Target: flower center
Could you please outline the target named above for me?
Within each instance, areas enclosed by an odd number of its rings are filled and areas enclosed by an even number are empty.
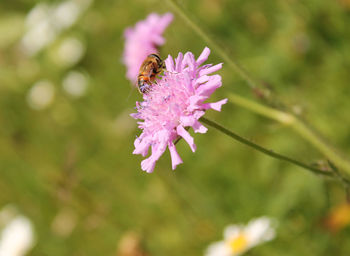
[[[240,233],[238,236],[229,241],[228,242],[229,245],[232,251],[232,253],[240,253],[246,250],[247,249],[248,241],[246,235],[244,233]]]

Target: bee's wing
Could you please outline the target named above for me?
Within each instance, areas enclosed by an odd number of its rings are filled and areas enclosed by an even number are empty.
[[[131,96],[135,90],[137,85],[135,84],[131,86],[130,91],[126,99],[126,102],[128,102]]]

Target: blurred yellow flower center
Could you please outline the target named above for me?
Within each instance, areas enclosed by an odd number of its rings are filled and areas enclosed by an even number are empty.
[[[247,249],[248,241],[245,234],[244,233],[240,233],[238,236],[233,239],[229,241],[229,245],[233,253],[240,253],[246,250]]]

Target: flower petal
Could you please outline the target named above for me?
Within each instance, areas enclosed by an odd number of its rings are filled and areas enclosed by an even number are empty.
[[[155,167],[155,165],[156,161],[151,157],[148,157],[150,158],[144,159],[141,163],[141,168],[142,170],[147,172],[148,173],[152,173]]]
[[[180,136],[184,138],[184,139],[188,144],[190,147],[193,153],[196,149],[196,145],[195,145],[193,137],[185,130],[183,126],[179,125],[177,127],[177,132]]]
[[[181,116],[180,119],[180,121],[183,127],[186,127],[194,125],[195,119],[193,116]]]
[[[242,232],[244,228],[244,226],[240,225],[230,225],[226,227],[224,231],[224,238],[225,240],[229,240],[233,238],[238,236],[240,232]]]
[[[165,42],[165,40],[163,36],[159,35],[155,34],[157,35],[152,36],[152,42],[155,44],[160,46],[164,44]]]
[[[249,237],[250,243],[254,246],[260,243],[273,239],[275,236],[275,232],[272,224],[272,220],[270,218],[266,217],[259,217],[261,218],[254,219],[249,222],[245,229],[245,231]]]
[[[233,255],[230,248],[224,241],[219,241],[221,242],[217,242],[210,244],[205,253],[205,256],[233,256]]]
[[[221,111],[221,109],[222,105],[226,104],[228,100],[229,99],[224,99],[217,102],[211,103],[205,103],[201,106],[205,109],[212,109],[217,111]]]
[[[130,116],[135,119],[139,119],[139,113],[131,113]]]
[[[156,162],[164,152],[166,148],[166,144],[164,143],[160,143],[152,145],[152,155],[148,158],[144,160],[141,163],[141,169],[149,173],[153,172],[155,165]]]
[[[180,52],[178,55],[178,56],[175,61],[176,65],[175,70],[177,72],[181,72],[182,70],[182,64],[183,58],[183,54]]]
[[[200,95],[209,96],[218,88],[222,85],[221,78],[222,77],[218,75],[215,75],[211,76],[209,81],[207,83],[203,84],[197,88],[196,93]]]
[[[197,121],[195,121],[194,125],[191,127],[193,128],[195,133],[206,133],[208,129],[199,122]]]
[[[206,75],[202,75],[204,76],[200,76],[196,81],[197,84],[202,84],[208,81],[209,81],[210,77]]]
[[[167,58],[165,61],[165,63],[167,71],[175,72],[173,71],[175,71],[174,68],[174,63],[173,59],[169,54]]]
[[[176,166],[182,163],[183,163],[183,162],[177,151],[175,146],[173,142],[172,141],[168,143],[168,147],[171,155],[172,165],[172,169],[175,170]]]
[[[133,152],[133,154],[140,154],[145,157],[148,153],[149,145],[150,147],[150,142],[146,140],[141,140],[138,138],[137,138],[134,143],[135,149]]]
[[[199,72],[199,76],[207,75],[211,73],[215,72],[221,69],[222,67],[222,63],[220,63],[218,64],[213,66],[205,69],[200,70]]]
[[[210,55],[210,49],[207,47],[206,46],[196,61],[197,66],[201,65],[201,64],[207,60],[209,55]]]
[[[195,69],[194,56],[191,52],[186,52],[184,56],[183,63],[182,65],[184,69],[187,66],[192,73]]]
[[[205,96],[200,96],[194,95],[189,98],[189,105],[187,109],[187,110],[192,112],[193,111],[197,109],[202,108],[202,104],[201,103],[209,97]]]

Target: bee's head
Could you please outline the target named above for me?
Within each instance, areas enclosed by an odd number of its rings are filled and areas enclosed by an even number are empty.
[[[147,57],[155,58],[157,62],[157,63],[161,68],[163,66],[163,62],[161,58],[160,59],[159,55],[155,54],[151,54]]]

